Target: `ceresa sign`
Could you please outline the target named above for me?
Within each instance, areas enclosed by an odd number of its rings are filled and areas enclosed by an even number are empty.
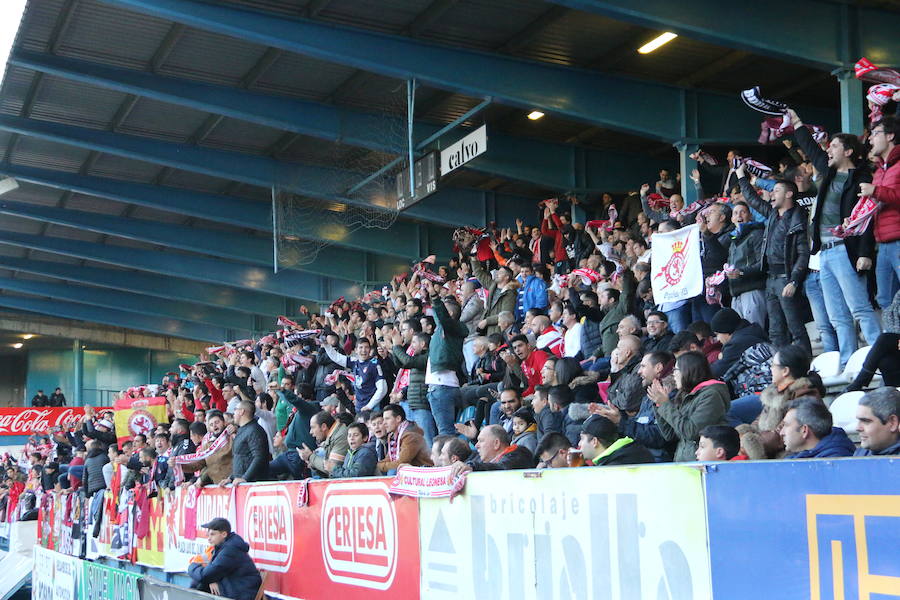
[[[398,543],[398,524],[393,502],[384,483],[377,482],[332,484],[327,489],[323,499],[321,518],[321,542],[324,562],[328,577],[334,582],[359,586],[379,590],[386,590],[391,586],[397,569]]]
[[[252,487],[246,497],[244,508],[245,536],[250,548],[249,554],[260,568],[270,571],[287,572],[291,564],[294,542],[293,520],[292,507],[289,494],[286,488],[280,485]]]

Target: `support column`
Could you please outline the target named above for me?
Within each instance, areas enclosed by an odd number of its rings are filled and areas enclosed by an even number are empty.
[[[73,380],[72,401],[72,406],[83,406],[83,356],[82,341],[76,338],[73,342]]]
[[[840,87],[840,98],[841,128],[843,132],[861,135],[865,127],[864,118],[866,109],[864,102],[862,81],[856,79],[852,69],[842,69],[836,73]]]
[[[690,154],[697,152],[699,150],[699,146],[695,144],[677,144],[676,147],[679,153],[679,169],[681,176],[681,194],[684,199],[685,206],[689,205],[693,202],[699,199],[696,188],[690,177],[692,170],[698,167],[698,163],[690,158]]]

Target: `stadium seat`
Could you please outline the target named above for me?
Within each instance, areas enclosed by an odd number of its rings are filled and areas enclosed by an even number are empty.
[[[843,428],[848,434],[856,430],[856,409],[859,401],[866,392],[860,391],[855,391],[842,394],[836,398],[829,408],[832,414],[834,426]]]
[[[852,382],[857,376],[861,370],[864,362],[867,356],[871,346],[866,346],[859,349],[853,353],[848,361],[843,373],[848,383]],[[881,385],[882,379],[880,375],[876,373],[871,382],[866,388],[877,387]]]
[[[837,351],[829,351],[821,354],[813,359],[810,369],[819,373],[826,388],[834,387],[839,385],[844,386],[847,382],[840,370],[840,353]]]

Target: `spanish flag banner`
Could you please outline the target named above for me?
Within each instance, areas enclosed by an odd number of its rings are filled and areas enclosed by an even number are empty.
[[[115,419],[115,427],[120,448],[125,441],[131,440],[135,434],[142,434],[151,437],[158,424],[168,422],[168,418],[165,397],[134,398],[126,397],[118,400],[114,403]]]

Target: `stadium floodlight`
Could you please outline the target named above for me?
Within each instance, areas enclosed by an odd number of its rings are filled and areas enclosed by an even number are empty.
[[[652,52],[676,38],[677,34],[670,32],[665,32],[649,42],[645,44],[638,49],[638,52],[642,54],[647,54]]]

